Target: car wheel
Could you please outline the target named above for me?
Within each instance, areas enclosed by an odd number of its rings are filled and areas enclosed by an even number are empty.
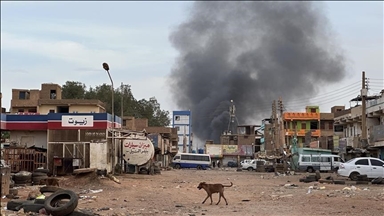
[[[201,170],[202,168],[199,164],[197,167],[198,170]]]
[[[253,171],[253,168],[252,167],[248,167],[247,170],[249,171]]]
[[[176,164],[175,167],[176,169],[180,169],[180,164]]]
[[[354,173],[351,173],[349,177],[352,181],[356,181],[357,180],[359,175],[361,175],[357,172],[352,172]]]
[[[311,173],[315,170],[311,167],[308,167],[307,170],[307,172]]]

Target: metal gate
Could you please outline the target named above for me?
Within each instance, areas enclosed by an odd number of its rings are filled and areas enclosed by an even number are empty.
[[[4,160],[11,168],[11,172],[27,171],[32,172],[36,169],[40,167],[44,167],[46,168],[47,159],[46,154],[46,152],[41,152],[34,150],[36,149],[16,148],[5,148],[7,149],[3,149],[4,153]]]

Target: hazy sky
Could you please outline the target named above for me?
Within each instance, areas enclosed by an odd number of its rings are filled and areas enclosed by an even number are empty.
[[[172,30],[186,19],[191,2],[43,2],[5,2],[1,1],[1,91],[3,95],[3,106],[9,109],[12,88],[39,89],[41,83],[57,83],[62,85],[68,80],[84,82],[88,87],[110,82],[101,65],[104,61],[109,63],[112,77],[116,86],[123,82],[132,86],[132,91],[136,99],[156,97],[160,103],[162,108],[170,111],[178,109],[169,95],[167,78],[178,54],[170,44],[169,37]],[[358,82],[361,78],[361,71],[365,70],[367,77],[371,78],[371,92],[376,93],[383,88],[383,2],[317,2],[323,5],[333,28],[334,36],[344,51],[347,62],[348,77],[341,83],[319,89],[318,97],[313,99],[313,105],[320,104],[321,112],[328,112],[333,105],[348,105],[352,95],[356,96],[360,93],[357,88],[351,88],[349,93],[344,87]],[[302,109],[287,106],[288,110],[302,111]],[[336,91],[341,88],[345,90]]]

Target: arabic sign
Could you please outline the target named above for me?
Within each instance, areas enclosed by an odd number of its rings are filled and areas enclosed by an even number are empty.
[[[223,148],[222,152],[223,150],[223,155],[237,155],[238,151],[238,146],[236,145],[223,145],[222,148]]]
[[[150,140],[148,138],[146,139],[125,139],[123,142],[124,149],[123,150],[124,160],[128,163],[132,165],[142,165],[148,162],[154,155],[154,147]]]
[[[93,116],[91,115],[84,116],[76,115],[70,116],[72,115],[63,115],[61,121],[62,127],[93,127]]]
[[[339,153],[344,153],[345,155],[346,151],[347,141],[344,139],[340,139],[339,142],[339,147],[338,145],[339,151]]]
[[[206,150],[207,154],[208,154],[212,157],[222,157],[222,145],[208,144],[206,144]]]
[[[239,150],[238,154],[242,156],[253,156],[253,149],[252,145],[241,145],[239,146]]]
[[[339,151],[339,140],[340,140],[339,136],[334,135],[333,138],[333,149],[335,152]]]

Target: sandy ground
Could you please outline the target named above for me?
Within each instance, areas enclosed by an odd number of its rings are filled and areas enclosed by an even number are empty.
[[[243,171],[238,173],[235,169],[213,170],[190,170],[174,170],[164,171],[159,175],[143,175],[127,174],[116,177],[121,181],[120,185],[106,178],[85,176],[81,177],[62,177],[60,183],[62,188],[73,190],[82,197],[79,201],[78,208],[91,211],[93,215],[223,215],[360,215],[384,215],[384,185],[336,185],[313,183],[299,183],[299,179],[306,174],[300,174],[288,176],[276,176],[272,173],[262,173]],[[233,187],[225,188],[225,195],[230,205],[225,205],[223,198],[219,205],[215,205],[218,200],[218,193],[213,196],[214,205],[210,205],[209,198],[205,204],[201,203],[206,196],[205,191],[196,189],[200,181],[204,181],[208,183],[218,183],[229,184],[233,182]],[[20,199],[25,199],[31,190],[38,188],[38,186],[31,186],[19,189]],[[1,199],[2,211],[6,215],[11,215],[16,212],[4,211],[7,199]],[[309,194],[309,186],[316,186]],[[288,187],[288,184],[296,184],[297,187]],[[331,174],[323,173],[323,178]]]

